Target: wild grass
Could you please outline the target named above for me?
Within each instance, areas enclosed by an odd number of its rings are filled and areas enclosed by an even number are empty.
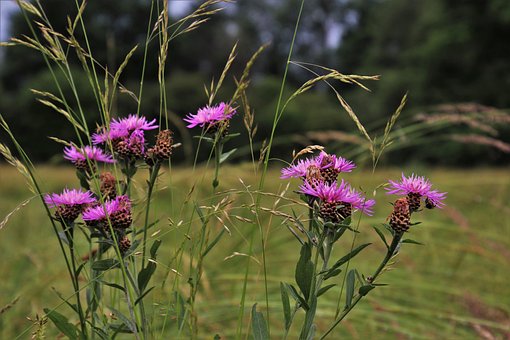
[[[394,338],[398,336],[418,338],[475,338],[490,334],[500,338],[510,335],[510,311],[506,302],[510,292],[506,275],[510,268],[510,211],[506,203],[510,198],[510,180],[507,169],[457,170],[431,169],[426,172],[436,185],[449,192],[448,206],[419,217],[424,223],[411,231],[412,237],[426,246],[407,245],[398,257],[393,270],[383,275],[381,282],[390,283],[387,287],[379,288],[366,297],[349,316],[344,326],[334,331],[333,337],[366,338]],[[67,284],[65,265],[45,216],[45,210],[33,201],[11,216],[0,239],[4,255],[0,268],[4,278],[0,284],[2,314],[0,318],[0,338],[15,338],[26,332],[23,338],[37,329],[27,317],[34,319],[47,306],[64,312],[65,308],[53,289],[69,297],[73,292]],[[240,295],[243,289],[246,254],[250,233],[242,219],[251,217],[243,214],[241,207],[252,202],[249,195],[236,193],[229,196],[233,201],[228,209],[228,217],[220,214],[211,228],[219,231],[225,224],[230,231],[209,253],[197,299],[199,338],[208,338],[217,333],[227,338],[235,337]],[[161,223],[151,233],[151,239],[158,237],[163,241],[158,258],[158,270],[154,279],[157,286],[149,300],[155,330],[160,329],[166,308],[170,305],[172,287],[169,283],[178,273],[173,259],[185,233],[185,224],[179,225],[183,213],[180,208],[195,181],[186,169],[165,169],[161,182],[171,184],[172,196],[167,190],[157,193],[154,210]],[[299,246],[280,218],[273,217],[266,231],[266,260],[270,315],[273,337],[281,337],[282,323],[279,281],[293,281],[295,261],[299,254]],[[384,251],[384,247],[369,227],[384,220],[389,210],[389,200],[378,192],[378,207],[374,216],[363,220],[360,227],[359,242],[374,242],[364,254],[363,260],[358,259],[353,265],[365,272],[373,270],[374,263]],[[23,183],[23,178],[11,168],[0,167],[0,212],[3,217],[16,208],[18,204],[32,195]],[[245,326],[248,322],[250,305],[265,300],[260,246],[254,244],[246,293]],[[251,170],[250,164],[224,168],[229,175],[223,177],[219,189],[233,188],[242,192],[245,185],[257,185],[257,179]],[[74,171],[69,168],[41,167],[38,172],[45,178],[48,190],[56,190],[74,181]],[[353,183],[364,180],[364,189],[370,191],[389,178],[398,177],[400,169],[384,169],[372,174],[368,171],[346,175]],[[331,294],[329,301],[318,310],[318,328],[324,330],[332,320],[336,306],[336,294]],[[270,169],[267,178],[268,187],[284,189],[285,184],[279,178],[278,169]],[[271,209],[275,201],[274,197],[262,194],[260,206]],[[194,189],[209,195],[210,182],[206,180]],[[54,327],[46,326],[46,336],[51,339],[59,334]],[[346,240],[335,248],[340,255],[351,246]],[[208,180],[211,174],[200,168],[196,172]],[[298,329],[291,329],[290,338],[297,337]],[[262,212],[263,224],[272,216]],[[295,190],[298,183],[293,181],[289,190]],[[141,183],[144,179],[137,177],[134,183]],[[186,287],[184,276],[180,290]]]

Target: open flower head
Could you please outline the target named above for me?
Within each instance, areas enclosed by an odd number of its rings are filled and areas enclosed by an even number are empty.
[[[153,121],[148,121],[146,117],[142,116],[138,116],[133,114],[125,118],[113,119],[110,125],[110,130],[115,132],[125,132],[125,136],[132,132],[136,130],[143,130],[141,131],[157,129],[159,127],[156,123],[156,119],[151,120]]]
[[[64,148],[64,158],[69,160],[77,166],[82,165],[87,163],[87,159],[91,161],[91,162],[95,161],[107,163],[114,163],[115,161],[111,155],[107,154],[99,148],[95,146],[85,146],[82,148],[76,148],[75,146],[72,146]]]
[[[44,200],[47,205],[52,208],[63,205],[70,205],[68,206],[76,205],[80,205],[91,204],[97,202],[93,195],[90,191],[83,191],[80,189],[64,189],[61,194],[54,193],[45,195]]]
[[[56,217],[61,219],[67,222],[71,222],[75,220],[87,205],[97,202],[91,191],[83,191],[80,189],[64,189],[61,194],[54,193],[44,195],[44,201],[50,208],[56,208]]]
[[[335,214],[340,206],[341,208],[341,213],[343,218],[350,216],[353,210],[358,210],[370,216],[373,214],[373,207],[375,204],[375,200],[367,200],[362,193],[354,189],[346,182],[343,179],[339,185],[335,182],[329,183],[328,182],[312,183],[306,180],[300,187],[300,192],[321,199],[321,210],[328,211],[332,217],[333,210]]]
[[[307,178],[308,170],[311,166],[317,167],[320,171],[322,178],[329,183],[336,181],[338,174],[344,172],[351,172],[356,166],[353,162],[339,156],[327,154],[326,152],[322,152],[317,156],[312,158],[302,159],[299,160],[294,164],[282,169],[280,178],[284,179],[289,178]]]
[[[83,220],[89,225],[94,225],[98,223],[105,223],[110,216],[119,209],[119,204],[117,200],[108,200],[110,201],[105,201],[103,205],[97,205],[89,208],[84,211],[82,215]]]
[[[447,192],[440,192],[436,190],[431,190],[432,185],[429,180],[424,177],[413,174],[407,178],[402,172],[402,177],[400,181],[389,180],[389,185],[386,189],[388,194],[403,195],[407,195],[411,212],[417,211],[419,209],[421,200],[424,199],[428,208],[432,208],[436,207],[441,208],[444,206],[443,200],[446,198]]]
[[[206,106],[198,110],[196,114],[189,113],[183,120],[188,123],[187,128],[193,128],[197,126],[203,127],[207,125],[209,127],[219,122],[227,120],[231,118],[236,114],[236,110],[231,107],[227,104],[222,102],[215,106]]]

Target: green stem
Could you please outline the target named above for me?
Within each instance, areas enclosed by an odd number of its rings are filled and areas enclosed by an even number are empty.
[[[220,161],[222,153],[223,147],[222,137],[218,137],[220,139],[215,142],[215,173],[214,178],[212,183],[213,189],[214,190],[218,187],[219,183],[218,177],[219,175]]]
[[[403,235],[402,233],[396,233],[393,238],[392,242],[389,248],[385,257],[379,266],[370,279],[370,283],[373,283],[376,279],[381,273],[384,269],[391,258],[395,255],[395,251],[399,245],[401,239]],[[339,316],[328,330],[321,336],[321,340],[326,338],[331,332],[349,313],[363,297],[365,295],[358,294],[352,302]]]
[[[143,231],[142,252],[142,268],[144,267],[146,256],[146,251],[147,235],[149,220],[150,204],[154,186],[161,166],[161,162],[157,162],[151,169],[148,185],[147,203],[145,215],[144,227]]]
[[[76,263],[74,249],[73,233],[74,225],[74,221],[69,224],[61,223],[69,243],[70,257],[73,275],[71,275],[76,297],[77,303],[77,307],[80,321],[80,325],[82,333],[82,335],[85,339],[88,338],[87,333],[86,321],[84,316],[82,307],[81,303],[80,294],[79,282],[76,267]]]

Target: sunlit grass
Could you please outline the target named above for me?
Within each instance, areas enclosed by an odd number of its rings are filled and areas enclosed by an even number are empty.
[[[394,270],[384,274],[380,280],[390,286],[374,290],[333,334],[356,338],[393,338],[399,334],[416,338],[478,337],[485,329],[498,336],[510,333],[508,299],[510,295],[507,274],[510,269],[510,210],[507,203],[510,199],[510,180],[507,169],[483,169],[479,170],[430,170],[421,172],[431,179],[436,187],[448,192],[447,208],[413,217],[425,223],[412,229],[408,236],[425,244],[425,246],[407,245],[402,249]],[[61,302],[53,291],[52,286],[66,297],[73,294],[66,284],[66,269],[51,227],[40,202],[35,200],[15,214],[0,232],[0,245],[4,257],[0,264],[2,279],[0,286],[0,309],[19,296],[20,301],[0,316],[0,337],[7,339],[16,337],[32,325],[25,317],[41,314],[44,307],[57,307]],[[205,338],[217,333],[229,338],[234,336],[244,276],[245,254],[248,248],[249,224],[238,221],[233,215],[246,216],[242,208],[252,202],[248,194],[229,194],[233,201],[229,210],[231,223],[223,216],[223,221],[232,233],[224,236],[206,259],[203,280],[197,298],[197,309],[199,313],[199,334]],[[157,193],[153,214],[160,222],[148,234],[161,230],[157,236],[163,241],[158,258],[159,265],[153,282],[157,288],[149,295],[148,305],[154,303],[152,316],[155,329],[163,322],[159,311],[169,300],[176,267],[171,261],[175,249],[186,236],[184,227],[178,227],[178,222],[188,216],[182,209],[192,209],[192,203],[183,204],[194,182],[205,204],[210,193],[210,172],[201,183],[204,170],[198,168],[192,177],[189,168],[165,169],[158,187],[169,187]],[[279,285],[279,281],[292,282],[300,245],[274,215],[267,234],[266,254],[272,335],[278,337],[283,329]],[[357,243],[374,242],[359,259],[355,259],[352,265],[365,274],[371,272],[385,250],[370,226],[383,221],[391,210],[390,201],[379,188],[375,216],[362,219]],[[13,168],[0,167],[0,211],[2,218],[32,194],[27,190],[22,178]],[[247,308],[258,302],[261,307],[265,299],[260,245],[256,245],[248,283]],[[38,172],[46,191],[57,191],[76,182],[73,168],[39,167]],[[240,178],[247,185],[257,186],[257,178],[253,173],[251,165],[225,166],[219,189],[233,188],[243,190]],[[361,182],[369,195],[376,186],[400,175],[400,170],[384,169],[376,172],[362,171],[345,176],[355,186]],[[318,328],[324,330],[330,324],[335,312],[337,292],[330,292],[317,314]],[[264,192],[279,193],[285,186],[287,181],[280,181],[277,169],[271,169],[268,173]],[[338,255],[345,254],[351,235],[335,246]],[[262,194],[261,206],[270,208],[275,199]],[[292,182],[287,197],[294,198],[298,181]],[[219,231],[223,225],[217,220],[209,226]],[[49,338],[55,336],[55,330],[52,326],[47,328]],[[181,289],[187,289],[184,276],[181,280]],[[262,224],[266,229],[269,214],[261,214],[267,220]],[[135,179],[143,186],[143,175]],[[166,285],[161,288],[167,272]],[[66,313],[66,305],[59,309]],[[85,247],[78,250],[84,255]]]

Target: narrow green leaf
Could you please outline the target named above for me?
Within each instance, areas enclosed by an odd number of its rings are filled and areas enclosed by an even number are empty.
[[[267,324],[262,313],[257,311],[256,308],[257,304],[254,304],[252,308],[252,330],[253,336],[255,340],[265,340],[269,339],[269,334],[267,326]]]
[[[322,295],[331,288],[337,285],[335,284],[332,284],[325,286],[320,289],[319,290],[317,293],[317,297],[321,296]]]
[[[414,240],[410,239],[405,239],[400,242],[402,243],[406,243],[420,245],[424,245],[424,244]]]
[[[296,282],[298,286],[303,294],[305,300],[308,300],[310,293],[313,278],[314,274],[314,266],[311,260],[311,245],[308,243],[306,243],[302,246],[300,254],[300,258],[296,266],[295,276]]]
[[[202,224],[206,224],[207,222],[203,213],[201,209],[195,201],[195,209],[197,212],[202,223]]]
[[[120,267],[120,263],[115,259],[102,259],[104,260],[99,260],[93,263],[92,265],[92,269],[98,271],[105,271],[109,270],[113,268],[118,268]]]
[[[358,291],[361,296],[366,296],[370,291],[376,287],[376,286],[373,285],[372,284],[368,285],[365,285],[360,287]]]
[[[341,273],[343,271],[339,268],[335,268],[337,269],[329,270],[328,270],[324,276],[324,280],[326,280],[330,278],[334,277]]]
[[[355,273],[354,269],[351,269],[347,275],[346,284],[346,308],[350,308],[352,300],[354,295],[355,277]]]
[[[366,247],[372,243],[365,243],[367,244],[363,244],[354,249],[348,254],[343,257],[339,260],[332,266],[330,270],[335,269],[347,262],[354,257]]]
[[[112,307],[109,307],[109,308],[118,319],[123,322],[124,325],[128,328],[130,332],[135,333],[136,331],[136,324],[130,319],[118,310]]]
[[[155,240],[152,245],[150,251],[151,258],[156,259],[157,251],[159,247],[161,244],[161,240]]]
[[[112,283],[101,280],[98,281],[107,286],[121,290],[122,292],[126,292],[125,291],[124,287],[121,286],[115,283]]]
[[[202,257],[205,257],[213,248],[220,240],[223,235],[225,231],[225,229],[222,229],[221,231],[215,238],[208,246],[204,252],[203,251]]]
[[[281,296],[283,308],[285,324],[285,329],[289,329],[289,328],[291,324],[291,318],[290,303],[287,289],[284,283],[280,282],[280,286]]]
[[[383,232],[378,228],[374,226],[373,227],[374,229],[377,233],[381,239],[384,243],[387,249],[389,249],[389,246],[387,242]]]
[[[67,318],[54,310],[51,310],[47,308],[44,308],[44,311],[48,317],[60,331],[70,339],[78,339],[78,330],[73,324],[69,323]]]
[[[146,267],[141,270],[140,271],[137,278],[139,291],[142,293],[148,284],[150,279],[154,273],[156,269],[156,265],[153,261],[149,261]]]
[[[238,148],[235,148],[227,152],[221,154],[219,161],[220,165],[221,164],[227,160],[237,149]]]
[[[134,305],[136,306],[147,294],[155,288],[155,286],[152,287],[148,289],[140,296],[136,299]]]
[[[304,299],[305,298],[301,297],[296,288],[292,285],[285,284],[289,290],[289,293],[290,291],[292,297],[298,302],[299,302],[301,306],[303,306],[304,309],[308,311],[309,307],[307,303]]]
[[[317,298],[315,295],[311,295],[313,296],[310,296],[310,307],[306,314],[304,324],[300,335],[300,339],[313,339],[313,336],[315,332],[315,328],[313,323],[315,315],[315,313],[317,305]]]

